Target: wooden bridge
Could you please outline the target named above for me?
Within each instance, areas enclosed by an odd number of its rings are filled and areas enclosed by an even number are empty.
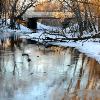
[[[73,14],[70,12],[65,12],[67,13],[61,12],[39,12],[29,11],[27,12],[23,15],[23,19],[26,20],[27,20],[28,24],[27,22],[28,29],[29,28],[36,30],[37,28],[37,20],[40,19],[52,19],[50,20],[54,19],[58,19],[61,20],[59,19],[71,18]]]

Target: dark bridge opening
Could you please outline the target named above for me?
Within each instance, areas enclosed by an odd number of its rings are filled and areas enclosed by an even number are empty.
[[[37,26],[37,22],[38,18],[28,18],[28,23],[27,24],[28,28],[35,30],[33,31],[36,32]]]
[[[56,24],[58,21],[56,20],[60,20],[60,18],[50,17],[34,17],[32,18],[28,18],[27,27],[35,31],[33,32],[36,32],[37,28],[37,21],[42,19],[42,23],[43,21],[46,25],[47,23],[48,25],[48,20],[50,24],[52,21],[53,25],[55,20]],[[45,20],[47,22],[45,23]]]

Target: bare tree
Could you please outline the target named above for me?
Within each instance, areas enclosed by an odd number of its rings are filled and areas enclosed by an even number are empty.
[[[90,6],[91,4],[92,3],[88,1],[90,0],[58,0],[62,5],[63,3],[63,8],[65,13],[68,11],[72,13],[73,13],[73,17],[76,21],[77,25],[78,23],[78,29],[80,34],[80,38],[83,34],[84,30],[87,31],[87,30],[91,32],[91,31],[95,30],[93,31],[97,32],[95,25],[94,16],[93,18],[93,13]]]
[[[3,8],[1,5],[0,8],[1,6],[0,13],[0,17],[1,15],[3,19],[4,18],[6,17],[8,19],[10,19],[10,28],[14,29],[15,27],[16,29],[16,24],[15,23],[17,19],[21,18],[26,11],[33,6],[35,6],[35,5],[37,1],[38,0],[2,0],[2,2],[0,2],[1,3],[3,4],[0,4],[0,5],[4,4]],[[2,8],[2,12],[1,10]],[[5,17],[4,16],[5,14]]]
[[[30,8],[33,6],[35,6],[35,4],[37,0],[23,0],[21,3],[20,0],[14,0],[14,1],[10,3],[11,7],[11,11],[10,16],[11,20],[10,21],[10,27],[13,28],[15,27],[15,23],[17,19],[20,19],[25,12]]]
[[[7,11],[6,6],[6,0],[2,1],[4,0],[1,0],[0,3],[0,19],[2,19],[3,17],[2,23],[0,23],[0,25],[4,23],[4,21],[6,25],[6,9]],[[1,21],[2,20],[0,20],[0,21]]]
[[[1,19],[2,7],[2,0],[0,3],[0,17]]]

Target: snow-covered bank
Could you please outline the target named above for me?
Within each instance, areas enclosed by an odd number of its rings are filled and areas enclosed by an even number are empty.
[[[88,56],[92,58],[96,59],[96,62],[97,60],[100,64],[100,43],[96,42],[91,42],[93,41],[89,42],[83,42],[85,43],[79,42],[67,42],[69,43],[65,42],[67,43],[63,42],[59,42],[57,43],[53,42],[52,44],[54,45],[68,47],[69,46],[70,47],[74,47],[80,51],[80,52],[84,53]]]
[[[61,39],[59,38],[64,38],[64,37],[60,35],[56,35],[44,33],[44,29],[48,30],[49,31],[54,30],[52,31],[56,30],[60,30],[60,28],[47,26],[40,23],[37,23],[38,27],[36,28],[41,29],[35,33],[32,33],[32,30],[31,30],[26,27],[22,25],[21,26],[21,30],[13,30],[6,28],[3,30],[5,34],[5,35],[2,36],[1,34],[1,37],[5,36],[3,37],[9,37],[9,34],[7,33],[21,34],[21,36],[20,34],[21,38],[25,38],[28,39],[33,40],[44,43],[45,42],[49,44],[60,46],[68,47],[66,46],[74,47],[79,50],[79,51],[84,53],[90,57],[94,58],[95,59],[100,63],[100,43],[98,42],[93,42],[93,41],[92,39],[88,41],[84,42],[82,41],[72,42],[74,41],[58,42],[59,41],[55,42],[45,41],[43,40],[47,37],[54,39],[58,38]],[[67,34],[68,37],[71,37],[70,34]],[[90,35],[92,34],[88,34],[87,36]],[[57,34],[56,32],[55,34]],[[86,36],[86,34],[84,35]]]
[[[0,34],[0,39],[4,38],[5,39],[9,37],[13,34],[20,35],[26,34],[25,36],[25,38],[27,34],[29,37],[30,33],[34,32],[32,30],[22,25],[20,25],[20,29],[15,29],[13,30],[9,28],[9,27],[4,25],[4,26],[0,28],[0,32],[1,36]],[[45,30],[54,31],[61,30],[61,28],[59,27],[53,27],[44,25],[40,23],[37,23],[37,30],[41,30],[37,32],[38,34],[33,33],[35,34],[38,39],[39,35],[41,35],[41,33]],[[7,20],[7,24],[9,25],[10,21],[11,20]],[[31,38],[33,36],[31,33]]]
[[[48,30],[51,31],[54,30],[52,31],[61,30],[61,27],[53,27],[44,25],[38,22],[37,25],[37,29],[43,29],[41,30],[46,29]]]
[[[47,44],[55,45],[60,46],[69,47],[67,46],[71,47],[74,47],[80,51],[81,52],[86,54],[86,55],[95,59],[100,63],[100,43],[98,42],[94,42],[91,40],[92,41],[81,42],[83,41],[72,42],[74,41],[64,42],[48,42]],[[40,42],[44,42],[45,41],[41,40],[45,38],[45,36],[40,34],[42,34],[42,32],[38,33],[30,34],[29,35],[25,37],[28,39],[32,38],[30,39],[33,40]],[[56,39],[56,36],[50,35],[47,36],[51,38],[53,39]],[[57,36],[58,38],[62,38],[62,36]],[[41,35],[40,39],[38,39],[40,35]]]
[[[71,47],[74,47],[80,51],[81,52],[85,53],[86,55],[95,59],[100,63],[100,43],[98,42],[93,42],[92,38],[91,40],[85,42],[81,41],[73,42],[74,41],[66,42],[47,42],[50,44],[60,46],[69,47],[67,46]],[[39,42],[44,42],[42,39],[45,39],[45,36],[51,38],[55,39],[58,38],[63,38],[63,36],[54,35],[50,34],[46,34],[44,35],[42,31],[39,32],[31,34],[28,34],[24,35],[24,38],[29,38],[27,39],[35,40]],[[38,29],[42,28],[41,27],[45,29],[45,28],[48,29],[54,29],[52,27],[43,25],[39,23],[38,24]],[[56,29],[55,26],[54,28]],[[39,37],[40,39],[38,39]]]

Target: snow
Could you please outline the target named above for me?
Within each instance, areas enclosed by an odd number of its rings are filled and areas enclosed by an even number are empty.
[[[53,30],[54,31],[62,29],[59,27],[53,27],[44,25],[38,22],[37,25],[37,29],[43,29],[41,30],[46,29],[48,30],[51,31]]]

